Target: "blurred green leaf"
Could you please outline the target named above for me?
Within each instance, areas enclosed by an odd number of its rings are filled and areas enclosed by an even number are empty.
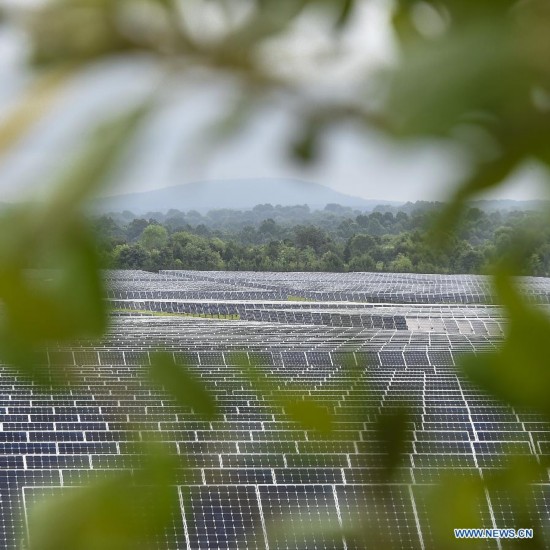
[[[100,337],[106,329],[107,317],[100,271],[100,265],[93,238],[79,219],[79,208],[82,202],[107,176],[128,139],[147,110],[143,105],[105,125],[100,126],[88,145],[85,152],[60,181],[49,203],[20,206],[4,213],[0,222],[2,229],[0,241],[0,297],[5,311],[0,328],[0,351],[8,361],[32,376],[41,376],[36,372],[33,355],[37,348],[52,340],[69,341],[84,337]],[[49,268],[36,277],[30,276],[29,269]]]
[[[436,42],[410,44],[398,69],[391,77],[391,87],[386,111],[391,121],[390,127],[399,135],[418,135],[427,134],[442,136],[449,133],[451,129],[470,115],[488,110],[492,115],[495,108],[505,109],[507,99],[524,101],[529,81],[524,67],[518,58],[519,53],[509,39],[510,28],[505,18],[474,21],[471,26],[459,33],[454,33]],[[495,47],[487,48],[486,43],[491,43]]]
[[[3,308],[3,313],[0,323],[0,353],[6,361],[37,380],[42,376],[58,375],[62,381],[69,372],[60,368],[56,373],[39,372],[36,368],[36,354],[41,347],[52,341],[68,342],[85,337],[100,337],[107,327],[106,305],[103,299],[103,285],[99,269],[99,262],[93,239],[85,226],[74,219],[67,220],[66,234],[44,232],[39,234],[26,234],[30,224],[25,209],[20,209],[5,215],[0,221],[3,236],[0,240],[0,298]]]
[[[206,143],[209,147],[209,151],[219,145],[226,143],[226,141],[239,133],[253,117],[259,104],[259,98],[255,96],[257,90],[251,89],[247,89],[230,107],[221,117],[208,127],[205,133]]]
[[[316,123],[307,122],[304,127],[301,134],[295,142],[291,144],[291,153],[293,158],[298,161],[305,164],[311,163],[317,159],[319,155],[319,136],[320,128]]]
[[[299,423],[305,430],[315,430],[328,435],[332,430],[332,418],[326,407],[321,406],[310,400],[301,400],[291,401],[284,398],[281,399],[285,411],[291,419]]]
[[[73,162],[69,162],[67,168],[55,183],[53,196],[49,200],[46,215],[53,218],[61,212],[66,216],[73,212],[77,212],[83,201],[99,190],[102,184],[106,183],[112,171],[116,166],[129,141],[138,130],[142,121],[149,112],[153,105],[151,101],[147,101],[106,121],[101,122],[90,135],[84,146]]]
[[[51,65],[68,61],[80,64],[94,60],[103,56],[132,49],[132,41],[121,33],[117,27],[116,14],[123,3],[118,0],[57,0],[41,4],[28,11],[24,24],[31,39],[31,60],[34,65],[39,66]]]
[[[42,242],[37,235],[38,242],[24,243],[30,247],[26,252],[25,264],[18,264],[14,258],[6,258],[0,272],[0,296],[5,309],[4,328],[15,334],[25,334],[30,342],[43,343],[48,340],[102,335],[106,327],[107,316],[103,296],[103,285],[99,271],[99,263],[92,238],[84,226],[73,220],[63,238]],[[50,269],[34,272],[29,270],[43,267]]]
[[[292,384],[292,389],[301,389],[299,398],[289,396],[284,388],[279,387],[281,382],[267,373],[265,369],[251,361],[245,353],[235,355],[233,360],[234,364],[242,376],[250,382],[253,388],[269,402],[283,409],[288,417],[297,422],[304,430],[315,430],[324,435],[328,435],[332,429],[332,416],[327,408],[315,402],[315,398],[308,395],[308,389],[300,387],[297,383]]]
[[[545,521],[537,511],[537,500],[534,496],[538,483],[544,483],[547,479],[547,465],[540,465],[533,456],[512,456],[507,457],[508,463],[504,469],[499,469],[486,474],[486,483],[489,494],[497,503],[500,496],[504,496],[507,506],[503,506],[506,525],[525,525],[534,530],[534,538],[527,541],[522,541],[519,546],[539,549],[548,548],[548,531],[545,525]]]
[[[228,35],[216,53],[222,56],[227,56],[237,62],[237,67],[240,63],[237,58],[242,57],[249,59],[260,42],[277,35],[284,31],[288,26],[302,11],[308,5],[308,0],[277,0],[276,2],[270,1],[263,1],[257,2],[257,8],[245,24]]]
[[[36,76],[33,82],[15,105],[12,110],[8,112],[0,125],[0,153],[4,153],[8,149],[13,146],[30,131],[33,125],[48,112],[58,98],[63,87],[73,74],[73,70],[64,66],[57,70],[46,71]]]
[[[434,544],[434,548],[464,548],[464,541],[455,539],[453,532],[455,528],[487,528],[488,509],[484,484],[479,477],[458,477],[454,473],[442,478],[440,483],[430,486],[421,486],[415,494],[415,501],[422,501],[422,506],[430,520],[431,534]],[[476,541],[472,541],[472,546],[479,546]]]
[[[0,352],[5,360],[34,378],[46,380],[54,373],[41,373],[36,369],[35,354],[39,347],[53,340],[67,342],[84,337],[101,337],[107,326],[106,305],[104,301],[99,259],[94,239],[79,218],[79,208],[82,202],[108,175],[123,148],[147,110],[143,105],[99,127],[83,154],[59,182],[49,202],[22,206],[4,212],[0,224],[0,298],[5,312],[0,324]],[[34,276],[30,270],[48,268]],[[67,374],[66,369],[57,373],[63,380]]]
[[[396,26],[404,29],[402,37],[402,57],[396,69],[391,71],[388,80],[388,99],[385,109],[388,120],[387,128],[392,130],[394,135],[414,137],[429,136],[449,139],[459,146],[464,156],[463,165],[469,174],[460,184],[433,232],[440,242],[450,231],[462,212],[465,202],[478,193],[499,186],[525,161],[534,157],[546,163],[550,157],[548,146],[550,136],[549,115],[545,100],[537,101],[537,97],[545,96],[550,78],[547,64],[539,62],[547,58],[550,45],[547,31],[550,11],[546,2],[464,2],[450,0],[438,2],[401,1],[396,10]],[[443,15],[449,28],[439,36],[425,39],[417,32],[410,32],[412,12],[423,4]]]
[[[170,483],[174,480],[171,474],[174,465],[171,457],[157,450],[147,456],[147,465],[133,475],[129,473],[118,474],[103,482],[84,488],[60,488],[61,496],[48,499],[32,508],[28,517],[29,550],[151,550],[157,547],[155,538],[167,527],[174,513],[178,513],[179,507],[176,490]]]
[[[376,429],[379,438],[382,443],[385,456],[384,467],[386,477],[390,478],[397,468],[401,465],[407,442],[407,425],[409,421],[409,408],[402,404],[401,406],[393,407],[390,411],[382,409],[376,420]]]
[[[509,316],[509,325],[505,341],[497,352],[464,357],[460,363],[462,369],[470,378],[484,389],[502,400],[515,406],[533,408],[550,418],[550,365],[547,352],[547,343],[550,336],[550,319],[545,312],[527,305],[505,272],[501,272],[495,276],[495,287],[498,295]]]
[[[191,374],[188,367],[184,365],[179,365],[175,363],[173,357],[166,353],[160,352],[153,355],[151,359],[151,367],[149,373],[151,381],[155,384],[161,385],[170,395],[174,397],[179,405],[183,407],[190,407],[200,416],[208,420],[214,419],[217,413],[217,409],[214,397],[207,390],[202,382]]]
[[[349,23],[352,18],[355,6],[355,0],[341,0],[341,7],[335,25],[337,29],[341,29],[345,27]]]
[[[477,194],[494,188],[501,184],[517,168],[522,156],[514,154],[503,157],[491,162],[476,167],[473,174],[458,186],[457,190],[444,207],[442,212],[436,219],[430,232],[432,243],[438,246],[444,245],[453,232],[462,214],[467,206],[467,202]]]
[[[336,517],[328,514],[326,509],[322,507],[316,508],[310,505],[306,507],[305,501],[301,509],[307,509],[308,517],[307,521],[301,520],[300,516],[289,514],[274,518],[269,518],[266,527],[267,536],[271,547],[280,548],[287,548],[291,540],[297,549],[314,548],[330,548],[334,550],[342,550],[346,547],[343,538],[346,534]]]

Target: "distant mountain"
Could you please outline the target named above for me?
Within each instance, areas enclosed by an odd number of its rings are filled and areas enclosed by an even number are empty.
[[[472,201],[469,203],[471,207],[475,207],[487,212],[498,211],[536,211],[547,210],[550,205],[550,201],[546,200],[529,200],[521,201],[506,199],[495,199],[491,200],[482,200]]]
[[[244,180],[209,181],[185,184],[138,193],[126,194],[98,199],[93,203],[93,209],[102,212],[120,212],[126,210],[139,214],[155,211],[165,212],[171,209],[183,211],[195,210],[202,212],[224,208],[239,210],[250,209],[259,204],[267,204],[289,206],[306,204],[313,209],[322,209],[328,204],[337,204],[361,210],[370,210],[381,203],[398,205],[396,202],[367,200],[339,192],[319,184],[295,180],[281,179],[251,179]]]
[[[504,213],[516,211],[546,211],[550,210],[550,201],[546,200],[529,200],[521,201],[509,199],[486,199],[482,200],[470,201],[466,204],[471,208],[477,208],[487,213],[499,211]],[[434,211],[442,210],[446,203],[435,201],[420,201],[410,202],[410,201],[396,205],[387,204],[381,204],[375,207],[374,211],[385,213],[390,212],[394,214],[401,211],[410,214],[421,212]]]

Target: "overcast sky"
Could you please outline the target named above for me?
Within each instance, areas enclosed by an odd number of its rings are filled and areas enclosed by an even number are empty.
[[[331,133],[323,143],[321,161],[310,167],[299,166],[288,157],[286,147],[296,128],[294,114],[277,102],[264,106],[236,136],[214,148],[207,138],[213,124],[221,118],[238,96],[240,89],[222,78],[203,74],[194,74],[170,84],[161,110],[147,121],[145,128],[131,145],[124,167],[117,176],[117,185],[110,192],[141,191],[195,181],[265,177],[302,179],[319,183],[346,193],[369,199],[406,201],[443,199],[460,176],[461,161],[448,146],[436,142],[396,144],[381,136],[345,126]],[[50,112],[0,165],[0,200],[9,200],[48,184],[44,174],[52,174],[66,159],[66,154],[97,118],[115,106],[125,105],[145,95],[157,81],[158,74],[150,61],[142,60],[122,61],[98,68],[82,76],[67,89]],[[330,89],[334,82],[348,82],[348,88],[353,89],[352,77],[358,70],[390,63],[395,54],[382,0],[366,3],[346,38],[347,57],[327,69],[304,76],[311,80],[319,79],[318,87],[328,93],[345,93],[346,89]],[[25,86],[21,70],[22,46],[18,36],[5,29],[0,31],[0,122]],[[520,200],[545,197],[543,190],[546,175],[534,166],[527,166],[496,196]],[[306,21],[298,34],[301,38],[289,43],[293,51],[303,50],[304,55],[292,58],[298,73],[304,75],[308,51],[322,43],[323,37],[313,24],[308,29]],[[369,32],[365,33],[362,18],[366,19]]]

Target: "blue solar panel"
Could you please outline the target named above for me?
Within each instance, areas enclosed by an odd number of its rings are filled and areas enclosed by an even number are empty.
[[[177,493],[182,508],[165,537],[155,541],[155,548],[366,548],[436,548],[437,526],[432,523],[427,503],[429,488],[450,473],[470,480],[501,471],[511,454],[539,460],[550,456],[550,425],[536,415],[499,404],[466,382],[455,366],[457,356],[468,350],[484,354],[502,343],[503,313],[494,305],[486,279],[463,276],[427,276],[404,274],[360,274],[184,272],[145,273],[129,271],[106,274],[115,306],[128,309],[128,316],[117,313],[103,342],[78,342],[68,348],[51,347],[39,360],[54,367],[68,365],[80,375],[60,393],[39,392],[29,381],[0,366],[0,547],[15,550],[22,527],[22,510],[39,497],[56,494],[60,486],[86,485],[111,469],[135,469],[144,463],[134,442],[160,438],[171,453],[185,459],[187,467],[177,469]],[[186,365],[215,392],[221,416],[213,422],[202,421],[145,380],[152,351],[163,348],[180,365]],[[239,368],[244,360],[277,379],[277,385],[298,401],[305,392],[334,415],[334,431],[327,439],[282,416],[283,407],[254,390]],[[387,481],[387,443],[377,427],[382,413],[395,413],[405,404],[411,408],[391,485]],[[508,495],[494,493],[479,502],[475,512],[480,527],[501,526],[512,504]],[[548,509],[548,479],[539,479],[541,485],[533,486],[533,506],[529,519],[542,530]],[[360,536],[338,532],[351,526],[374,526],[375,536],[366,543]],[[142,311],[210,314],[213,318],[148,315]],[[213,317],[230,313],[241,317],[230,321]],[[304,301],[286,300],[287,295],[303,297]]]

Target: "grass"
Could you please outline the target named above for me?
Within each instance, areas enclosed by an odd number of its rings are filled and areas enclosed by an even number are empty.
[[[288,301],[307,302],[311,302],[315,300],[308,298],[300,296],[289,295],[288,297],[287,295],[287,299]]]
[[[164,317],[168,316],[171,317],[181,317],[204,318],[210,319],[233,320],[240,320],[240,315],[236,314],[208,314],[204,313],[168,312],[144,310],[128,308],[114,308],[110,311],[118,313],[135,313],[145,315]]]

